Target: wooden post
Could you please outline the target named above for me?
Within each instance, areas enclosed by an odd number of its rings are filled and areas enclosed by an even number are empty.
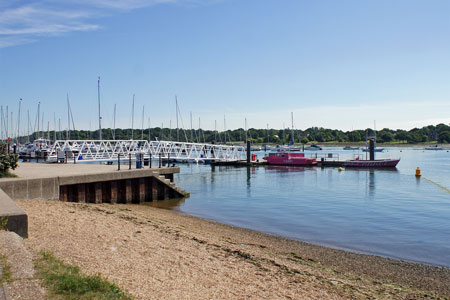
[[[78,196],[78,202],[83,203],[87,202],[86,201],[86,185],[84,184],[78,184],[77,188]]]
[[[131,179],[127,179],[126,181],[125,196],[125,202],[126,204],[130,204],[132,203],[133,193],[132,185],[132,181]]]
[[[121,154],[119,152],[118,157],[118,171],[120,171],[120,158]]]
[[[111,184],[111,204],[116,204],[118,201],[118,182],[116,181],[112,181]]]
[[[249,165],[251,161],[251,148],[250,141],[247,141],[247,164]]]
[[[165,185],[164,185],[162,190],[163,194],[162,198],[165,200],[168,200],[170,197],[169,192],[170,194],[170,189]]]
[[[139,178],[139,183],[138,181],[139,187],[139,204],[141,204],[145,202],[146,198],[146,191],[145,178]]]
[[[152,193],[151,198],[152,196],[152,201],[157,201],[158,199],[158,183],[156,179],[152,178],[151,189],[152,189]]]
[[[67,202],[68,200],[68,187],[66,186],[60,186],[60,198],[58,198],[62,201]]]
[[[102,183],[100,182],[96,183],[95,184],[95,199],[94,199],[96,204],[102,203]]]

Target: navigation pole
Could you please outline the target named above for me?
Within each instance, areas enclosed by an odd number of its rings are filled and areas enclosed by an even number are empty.
[[[99,139],[102,140],[102,134],[101,119],[101,113],[100,96],[100,75],[98,78],[98,106],[99,128]]]

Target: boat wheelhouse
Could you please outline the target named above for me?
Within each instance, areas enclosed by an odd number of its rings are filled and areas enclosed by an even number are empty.
[[[278,165],[301,166],[313,166],[317,164],[317,162],[315,158],[309,158],[305,157],[304,153],[296,153],[286,152],[282,151],[282,152],[269,153],[269,154],[266,158],[267,161],[269,165]]]

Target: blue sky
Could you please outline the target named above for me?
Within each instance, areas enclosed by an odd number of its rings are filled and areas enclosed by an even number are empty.
[[[314,126],[351,130],[372,127],[375,119],[379,128],[387,127],[408,129],[418,126],[450,122],[450,1],[332,0],[328,1],[276,0],[133,0],[28,1],[2,0],[0,4],[0,101],[17,115],[18,101],[22,98],[22,119],[26,119],[27,108],[34,123],[37,105],[40,100],[45,120],[53,126],[53,114],[60,118],[64,128],[67,121],[66,94],[70,96],[76,128],[97,128],[97,77],[101,76],[103,128],[112,126],[114,104],[117,104],[117,127],[131,127],[131,101],[135,93],[135,127],[141,127],[142,108],[145,104],[145,127],[150,117],[152,126],[175,124],[175,95],[178,96],[184,127],[189,127],[189,112],[193,114],[195,128],[200,117],[203,128],[213,129],[216,119],[219,131],[223,129],[225,115],[227,129],[243,127],[245,117],[250,127],[290,127],[290,112],[294,111],[295,127],[302,129]]]

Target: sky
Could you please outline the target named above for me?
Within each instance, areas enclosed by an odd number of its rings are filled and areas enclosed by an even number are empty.
[[[60,118],[62,130],[67,127],[67,96],[70,101],[76,129],[98,129],[98,77],[100,77],[102,128],[113,127],[115,104],[117,108],[116,127],[131,128],[133,94],[135,98],[134,128],[176,125],[175,96],[180,108],[179,127],[190,128],[190,113],[194,127],[217,130],[244,128],[246,119],[249,128],[291,128],[291,112],[293,112],[295,129],[305,129],[313,126],[346,130],[372,128],[375,120],[377,128],[407,129],[450,122],[450,1],[382,0],[319,0],[315,1],[297,0],[50,0],[35,1],[1,0],[0,5],[0,101],[5,113],[7,105],[16,129],[19,104],[21,98],[21,132],[26,133],[28,111],[33,127],[36,122],[37,107],[40,102],[46,128],[49,121],[51,131]]]

